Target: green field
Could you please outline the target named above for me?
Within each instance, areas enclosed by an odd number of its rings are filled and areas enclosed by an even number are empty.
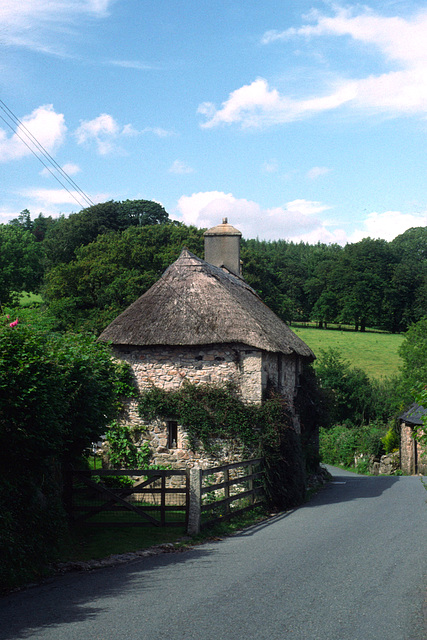
[[[370,378],[378,378],[391,376],[399,373],[401,359],[398,354],[398,349],[404,339],[403,335],[369,332],[364,333],[351,331],[329,330],[312,328],[292,327],[293,331],[319,356],[321,350],[332,348],[340,352],[344,359],[350,362],[352,366],[363,369]]]

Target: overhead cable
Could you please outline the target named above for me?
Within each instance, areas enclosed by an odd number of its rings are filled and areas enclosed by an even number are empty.
[[[0,119],[5,123],[49,172],[70,195],[76,201],[79,206],[83,208],[94,205],[94,203],[90,198],[63,169],[29,130],[25,125],[7,106],[0,98],[0,108],[13,125],[0,115]],[[77,191],[79,197],[67,187],[57,174],[70,185],[69,186]],[[41,158],[40,154],[45,158],[46,162]],[[83,198],[84,205],[80,199],[78,198]],[[22,137],[25,136],[27,140]]]

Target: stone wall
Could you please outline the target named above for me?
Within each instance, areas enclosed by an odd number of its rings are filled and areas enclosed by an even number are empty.
[[[129,363],[133,370],[139,391],[143,392],[155,386],[167,390],[178,390],[185,380],[196,385],[234,383],[244,402],[260,404],[269,382],[280,389],[288,399],[292,408],[293,403],[298,364],[295,358],[264,352],[237,344],[200,347],[114,347],[114,353],[116,357]],[[138,414],[136,402],[130,402],[123,421],[142,432],[142,440],[148,440],[153,453],[152,464],[170,465],[175,468],[199,466],[205,468],[218,464],[218,460],[189,449],[185,432],[180,424],[177,430],[177,440],[172,447],[168,437],[168,421],[155,421],[145,425]],[[239,448],[233,443],[223,443],[219,460],[236,461],[241,459]]]
[[[413,425],[403,422],[402,421],[400,432],[401,436],[400,447],[400,458],[401,470],[405,473],[412,475],[418,473],[427,474],[427,453],[422,449],[421,445],[414,440],[413,435]]]
[[[126,424],[132,427],[132,431],[135,435],[134,440],[136,445],[149,441],[152,454],[150,463],[165,466],[169,466],[173,469],[191,468],[196,466],[205,469],[218,465],[220,461],[238,462],[242,459],[240,447],[234,442],[230,441],[222,443],[216,457],[206,455],[202,450],[193,451],[189,448],[186,430],[178,424],[177,440],[174,447],[169,447],[167,420],[158,419],[148,423],[139,416],[138,411],[137,401],[131,400],[127,404],[122,420]]]

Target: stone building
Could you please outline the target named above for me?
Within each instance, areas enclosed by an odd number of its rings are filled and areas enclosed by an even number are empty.
[[[228,381],[233,383],[243,401],[247,403],[261,403],[268,389],[273,387],[286,398],[292,410],[295,429],[300,432],[300,422],[294,402],[304,362],[312,362],[315,357],[309,347],[281,320],[265,305],[257,294],[244,280],[240,274],[240,232],[225,221],[205,233],[205,255],[211,262],[205,261],[184,249],[179,257],[150,289],[132,304],[105,329],[98,340],[111,342],[115,356],[131,365],[140,391],[148,390],[155,386],[168,390],[177,389],[186,381],[195,384],[223,384]],[[208,464],[208,460],[188,450],[185,433],[172,415],[170,420],[147,425],[154,463],[180,467],[196,464]],[[133,425],[140,423],[135,406],[130,405],[128,420]]]
[[[409,409],[400,416],[400,465],[403,472],[411,475],[416,474],[427,474],[427,452],[414,437],[414,428],[423,425],[423,420],[427,415],[427,409],[414,403]]]

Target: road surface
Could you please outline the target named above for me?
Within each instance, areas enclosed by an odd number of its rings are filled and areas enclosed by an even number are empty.
[[[143,558],[125,565],[56,577],[47,583],[0,598],[0,640],[30,639],[35,640],[380,640],[427,640],[426,591],[427,493],[417,477],[364,477],[334,469],[334,479],[307,504],[252,527],[235,536],[194,547],[184,552]]]

